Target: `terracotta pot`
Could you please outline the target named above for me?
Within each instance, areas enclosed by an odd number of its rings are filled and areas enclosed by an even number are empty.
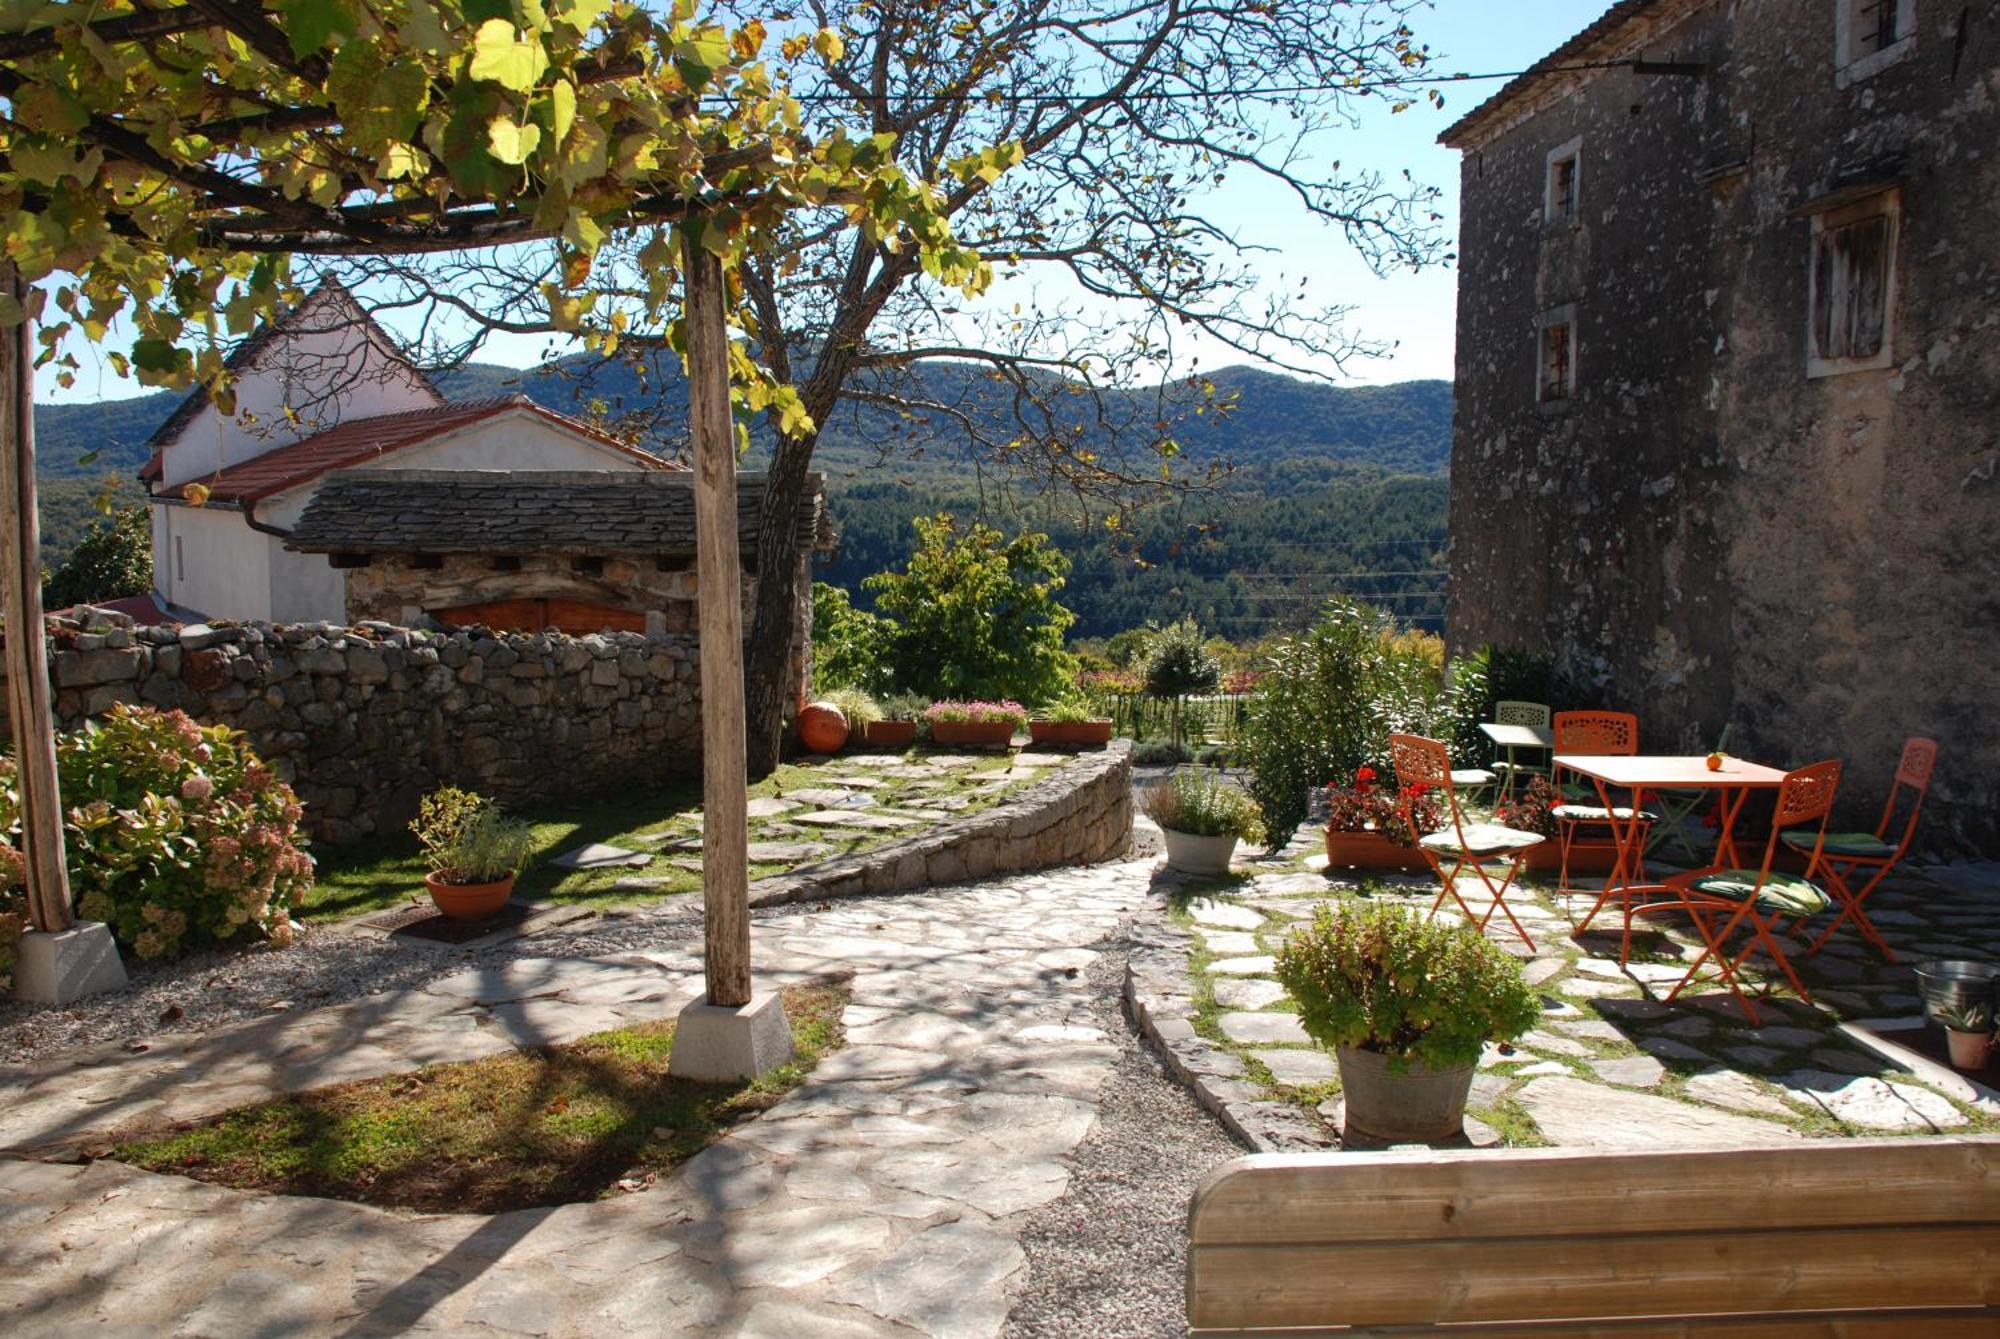
[[[1985,1068],[1993,1043],[1993,1034],[1946,1029],[1951,1064],[1958,1069],[1975,1071]]]
[[[1031,721],[1029,728],[1032,741],[1039,745],[1079,747],[1101,747],[1109,743],[1113,723],[1109,718],[1083,721]]]
[[[497,914],[508,901],[516,881],[515,874],[495,882],[472,884],[441,883],[433,873],[425,876],[425,884],[439,912],[449,918],[460,920],[482,920]]]
[[[1202,836],[1163,828],[1168,867],[1176,871],[1199,876],[1219,877],[1228,875],[1232,857],[1239,840],[1234,836]]]
[[[1396,1144],[1437,1142],[1461,1135],[1464,1111],[1476,1066],[1472,1064],[1437,1072],[1413,1063],[1403,1073],[1392,1073],[1386,1055],[1359,1048],[1339,1048],[1336,1052],[1344,1104],[1342,1136],[1344,1143]]]
[[[800,710],[795,721],[796,732],[802,746],[812,753],[833,754],[846,746],[850,731],[847,720],[838,708],[830,704],[815,702]]]
[[[1398,844],[1379,832],[1334,831],[1329,829],[1326,834],[1326,850],[1330,867],[1422,871],[1428,866],[1417,847]]]
[[[912,744],[916,737],[918,723],[913,720],[881,720],[868,723],[865,728],[865,740],[872,747],[905,748]]]
[[[932,720],[931,725],[932,741],[940,745],[1005,746],[1011,743],[1015,728],[1011,720],[981,722]]]
[[[1609,842],[1580,841],[1571,843],[1568,866],[1570,874],[1604,874],[1610,871],[1616,859],[1616,846]],[[1559,838],[1552,837],[1524,852],[1524,869],[1534,873],[1558,874],[1563,866],[1562,846]]]

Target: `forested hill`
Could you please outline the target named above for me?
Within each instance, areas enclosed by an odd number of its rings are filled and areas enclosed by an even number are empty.
[[[1047,529],[1075,565],[1065,601],[1080,614],[1077,635],[1105,635],[1134,624],[1194,613],[1218,631],[1241,638],[1300,623],[1330,593],[1368,594],[1425,627],[1442,618],[1445,486],[1452,409],[1449,383],[1425,381],[1344,389],[1247,368],[1229,368],[1209,376],[1226,410],[1163,420],[1184,449],[1180,471],[1199,476],[1210,462],[1233,467],[1211,491],[1142,514],[1129,532],[1114,536],[1051,502],[1028,501],[976,482],[971,451],[947,420],[910,419],[878,409],[843,410],[826,426],[815,464],[826,472],[842,546],[822,575],[861,596],[860,579],[908,557],[914,515],[941,510],[992,516],[1005,528]],[[80,535],[106,477],[120,480],[120,501],[137,496],[131,477],[146,456],[146,441],[180,397],[161,393],[91,405],[37,406],[38,457],[44,484],[44,562],[55,564]],[[619,415],[646,408],[669,433],[685,421],[685,388],[677,373],[644,379],[626,364],[577,358],[529,371],[471,364],[440,379],[455,400],[518,390],[562,412]],[[931,364],[921,372],[924,393],[999,424],[1011,410],[1008,392],[971,364]],[[1110,412],[1145,431],[1161,397],[1152,392],[1131,392],[1111,400]]]

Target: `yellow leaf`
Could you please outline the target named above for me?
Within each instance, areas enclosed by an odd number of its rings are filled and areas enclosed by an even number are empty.
[[[816,33],[813,40],[814,49],[829,63],[836,63],[843,57],[845,49],[844,41],[837,32],[829,28],[823,28]]]
[[[552,126],[555,141],[558,145],[566,138],[575,118],[577,98],[575,87],[565,79],[553,85],[551,90]]]
[[[208,502],[211,490],[208,486],[197,482],[191,482],[183,486],[182,493],[184,500],[193,506],[199,507],[203,506]]]
[[[378,161],[377,174],[384,180],[395,180],[408,176],[422,176],[429,166],[429,156],[409,144],[396,143],[391,145]]]
[[[517,165],[524,163],[540,141],[540,128],[532,124],[521,124],[503,116],[494,118],[488,125],[488,148],[493,157],[504,164]]]
[[[488,20],[480,26],[473,43],[474,53],[468,72],[471,79],[492,81],[511,91],[524,92],[533,89],[548,66],[547,56],[539,40],[521,37],[511,22],[497,18]]]

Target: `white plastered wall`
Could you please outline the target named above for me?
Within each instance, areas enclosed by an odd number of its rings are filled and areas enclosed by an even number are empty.
[[[156,502],[152,505],[156,588],[168,601],[217,618],[269,620],[272,616],[271,583],[272,556],[278,540],[250,529],[240,511],[223,507],[202,507]]]

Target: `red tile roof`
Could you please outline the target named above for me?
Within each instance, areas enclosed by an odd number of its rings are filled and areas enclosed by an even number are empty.
[[[335,469],[356,466],[506,412],[525,411],[655,468],[682,468],[617,440],[580,421],[542,407],[523,395],[516,394],[351,420],[259,456],[189,481],[207,486],[211,500],[222,502],[253,502],[302,484]]]

